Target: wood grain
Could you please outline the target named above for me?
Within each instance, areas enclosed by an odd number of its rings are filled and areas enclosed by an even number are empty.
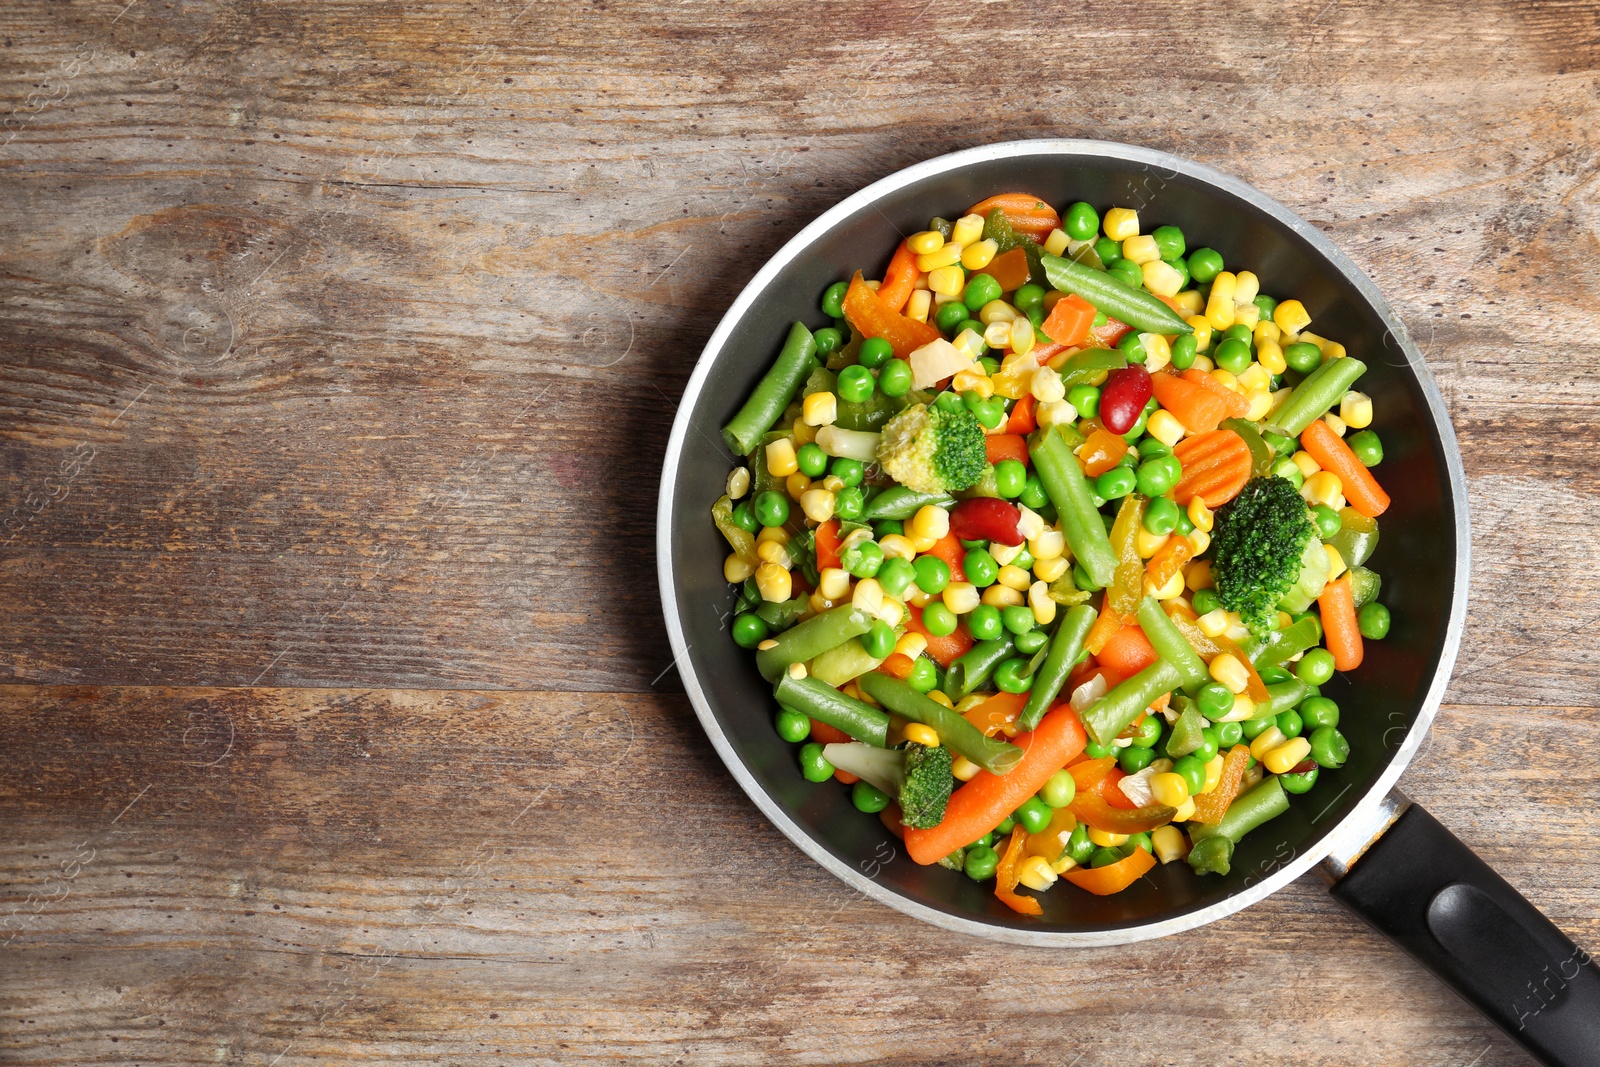
[[[957,148],[1018,137],[1093,136],[1171,150],[1237,174],[1316,222],[1378,282],[1426,353],[1460,432],[1474,514],[1475,569],[1466,642],[1432,743],[1403,783],[1581,941],[1600,938],[1586,813],[1596,790],[1600,572],[1588,458],[1600,437],[1595,357],[1600,11],[1593,3],[1117,5],[544,3],[21,2],[0,11],[0,674],[7,770],[0,777],[0,913],[8,917],[0,1049],[18,1063],[681,1060],[687,1062],[1192,1062],[1196,1027],[1213,1033],[1218,1060],[1465,1065],[1527,1062],[1504,1039],[1305,882],[1213,928],[1131,950],[1047,955],[948,936],[849,895],[761,822],[706,747],[671,674],[652,574],[657,469],[677,397],[715,320],[762,261],[819,211],[896,168]]]

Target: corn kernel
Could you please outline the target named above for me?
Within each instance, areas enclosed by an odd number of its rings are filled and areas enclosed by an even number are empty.
[[[1210,325],[1218,331],[1225,330],[1235,323],[1235,309],[1234,296],[1237,284],[1236,276],[1232,272],[1222,271],[1214,278],[1207,304],[1205,315]]]
[[[1256,391],[1266,391],[1270,393],[1271,377],[1266,368],[1258,362],[1253,362],[1242,373],[1237,376],[1237,382],[1246,394]]]
[[[981,603],[1001,608],[1013,606],[1023,606],[1025,598],[1024,593],[1017,589],[997,583],[985,589],[981,597]]]
[[[1243,393],[1243,389],[1239,384],[1238,379],[1230,372],[1224,369],[1218,368],[1208,372],[1212,379],[1231,391]]]
[[[1233,298],[1236,305],[1243,305],[1252,303],[1259,294],[1259,278],[1251,271],[1239,271],[1236,276],[1235,289]]]
[[[1334,359],[1343,358],[1347,355],[1347,350],[1343,344],[1335,341],[1328,341],[1322,348],[1323,358],[1324,362]]]
[[[874,578],[864,578],[857,582],[852,597],[852,606],[876,617],[884,604],[884,594],[880,583]]]
[[[969,613],[979,606],[981,595],[976,586],[968,582],[957,582],[953,581],[948,583],[942,593],[943,602],[954,614],[961,615]]]
[[[1206,504],[1203,498],[1195,495],[1187,506],[1186,511],[1187,516],[1196,529],[1208,532],[1212,531],[1214,527],[1214,512]]]
[[[962,756],[956,756],[952,763],[951,773],[956,779],[964,782],[969,781],[978,774],[981,769],[977,764]]]
[[[835,505],[835,495],[824,488],[811,488],[801,494],[800,501],[801,508],[806,517],[820,524],[829,520],[833,517]]]
[[[1087,831],[1089,839],[1098,846],[1102,847],[1113,848],[1126,843],[1129,835],[1099,830],[1091,826]]]
[[[1182,832],[1168,824],[1151,832],[1152,848],[1157,859],[1164,864],[1173,862],[1184,857],[1186,851]]]
[[[943,509],[933,505],[926,505],[919,509],[906,526],[906,533],[914,539],[923,539],[930,538],[937,542],[949,533],[950,525],[949,513]]]
[[[916,260],[918,270],[930,273],[936,269],[956,265],[961,261],[963,250],[961,246],[949,241],[933,252],[919,255]]]
[[[1030,380],[1030,392],[1040,403],[1050,403],[1063,400],[1066,392],[1062,378],[1058,371],[1046,366],[1035,371]]]
[[[986,221],[982,216],[975,214],[969,214],[957,219],[953,225],[950,241],[964,247],[973,243],[980,238]]]
[[[1185,584],[1190,590],[1197,591],[1214,587],[1214,582],[1210,561],[1202,560],[1191,563],[1184,568]]]
[[[1148,417],[1146,432],[1169,447],[1175,445],[1184,435],[1186,431],[1181,422],[1169,412],[1164,409],[1159,409]]]
[[[1246,326],[1252,330],[1259,324],[1261,314],[1259,306],[1253,303],[1235,305],[1235,324]]]
[[[1220,753],[1205,764],[1205,781],[1199,793],[1204,794],[1212,792],[1220,782],[1222,770],[1225,760]]]
[[[1352,429],[1364,429],[1371,425],[1373,417],[1373,405],[1370,397],[1363,393],[1350,391],[1341,399],[1339,417]]]
[[[1266,754],[1284,743],[1288,739],[1276,725],[1269,727],[1250,742],[1250,751],[1252,756],[1258,760],[1263,760]]]
[[[1348,427],[1344,420],[1339,416],[1330,411],[1322,416],[1322,421],[1340,437],[1344,437],[1348,431]]]
[[[875,612],[878,618],[892,628],[898,628],[905,617],[905,610],[902,604],[892,598],[884,596],[881,607]]]
[[[724,574],[725,580],[731,583],[741,583],[753,575],[753,569],[748,561],[737,553],[730,553],[724,561]]]
[[[935,293],[953,296],[958,295],[963,290],[965,283],[965,276],[959,266],[944,266],[928,272],[928,288]]]
[[[1306,758],[1311,750],[1310,742],[1305,737],[1296,737],[1269,751],[1261,761],[1267,770],[1275,774],[1285,774]]]
[[[914,254],[919,256],[934,253],[944,246],[946,242],[945,236],[936,230],[928,230],[914,234],[905,240],[909,250]]]
[[[1144,586],[1146,594],[1159,601],[1165,601],[1174,599],[1180,596],[1184,589],[1184,579],[1182,573],[1174,572],[1165,584],[1157,589],[1151,581],[1147,579]]]
[[[894,651],[914,660],[923,654],[927,647],[927,639],[925,635],[913,632],[907,632],[897,640]]]
[[[799,469],[794,446],[789,439],[784,438],[769,443],[766,447],[766,461],[769,474],[775,477],[785,478]]]
[[[1301,496],[1312,504],[1322,504],[1332,507],[1344,498],[1342,482],[1337,475],[1329,471],[1319,470],[1306,479],[1301,489]]]
[[[938,703],[947,708],[953,708],[952,702],[948,696],[938,689],[930,690],[928,695],[934,702]]]
[[[909,723],[904,729],[905,740],[929,747],[939,747],[940,741],[937,732],[927,725],[920,723]]]
[[[919,554],[930,552],[936,545],[939,539],[930,537],[910,537],[909,539],[914,550]]]
[[[1227,612],[1219,607],[1198,617],[1197,625],[1205,636],[1215,638],[1224,634],[1228,628]]]
[[[1320,464],[1307,451],[1301,450],[1293,453],[1292,460],[1299,469],[1304,477],[1308,479],[1321,470]]]
[[[1051,864],[1051,869],[1059,875],[1077,866],[1076,862],[1069,853],[1064,853],[1058,859]]]
[[[996,299],[987,303],[978,311],[977,319],[986,325],[990,325],[996,322],[1004,322],[1008,324],[1018,317],[1016,309],[1002,299]]]
[[[1257,324],[1253,329],[1253,341],[1258,347],[1263,343],[1270,342],[1276,344],[1280,344],[1282,337],[1282,331],[1270,320],[1266,320]]]
[[[1019,884],[1036,891],[1048,890],[1058,879],[1049,862],[1041,856],[1029,856],[1019,866],[1017,874]]]
[[[1068,251],[1071,240],[1065,232],[1059,228],[1055,228],[1050,232],[1043,245],[1044,251],[1048,254],[1056,256],[1062,256]]]
[[[1028,540],[1029,551],[1036,561],[1055,559],[1064,555],[1066,546],[1064,534],[1060,531],[1053,528],[1047,528]]]
[[[1185,318],[1185,322],[1193,329],[1198,352],[1204,352],[1210,348],[1212,337],[1212,329],[1208,318],[1203,313],[1197,312]]]
[[[789,496],[796,501],[800,501],[805,492],[810,488],[811,480],[808,476],[797,471],[788,476],[785,481],[785,489]]]
[[[1033,583],[1033,577],[1026,571],[1013,565],[1008,564],[1000,568],[998,575],[998,582],[1003,586],[1020,591],[1027,591]]]
[[[1317,334],[1307,331],[1302,331],[1297,340],[1307,343],[1314,344],[1323,355],[1325,361],[1327,357],[1326,354],[1327,346],[1331,343],[1328,339]]]
[[[1249,682],[1249,673],[1242,663],[1230,653],[1225,652],[1214,657],[1209,666],[1209,673],[1213,679],[1228,687],[1230,691],[1236,694],[1245,691]]]
[[[992,239],[982,239],[967,245],[962,251],[960,257],[960,265],[970,271],[979,271],[988,265],[999,251],[997,242]]]
[[[1159,262],[1161,258],[1159,248],[1154,237],[1149,235],[1136,235],[1123,240],[1121,244],[1122,256],[1132,262],[1141,266],[1151,262]]]
[[[1002,566],[1009,564],[1025,550],[1025,544],[1020,543],[1014,547],[991,542],[988,550],[997,563]]]
[[[756,536],[757,545],[768,542],[775,542],[781,545],[786,544],[790,537],[788,531],[782,527],[763,527]]]
[[[1248,421],[1255,422],[1261,421],[1270,411],[1274,405],[1275,401],[1272,393],[1265,389],[1247,392],[1246,397],[1249,402],[1249,407],[1245,416]]]
[[[901,534],[889,534],[880,539],[879,546],[886,558],[900,558],[911,560],[915,557],[916,551],[910,539]]]
[[[1136,532],[1136,550],[1139,557],[1143,559],[1148,559],[1152,557],[1170,540],[1171,534],[1154,534],[1145,529],[1141,523]]]
[[[1164,297],[1175,297],[1183,283],[1183,277],[1175,268],[1159,259],[1142,264],[1141,271],[1145,287],[1153,294]]]
[[[821,483],[821,487],[826,490],[836,494],[841,491],[846,487],[843,479],[835,475],[829,474],[822,479]],[[861,530],[856,530],[851,533],[861,533]]]
[[[1338,578],[1348,569],[1342,555],[1333,544],[1324,544],[1323,548],[1329,559],[1330,567],[1328,577],[1330,581]]]
[[[1011,339],[1011,323],[1006,321],[996,321],[986,327],[983,334],[984,341],[990,348],[1001,349],[1008,347]]]
[[[1139,233],[1139,221],[1137,211],[1132,209],[1115,207],[1105,213],[1102,224],[1105,236],[1112,241],[1121,242]]]
[[[1247,693],[1235,694],[1233,707],[1225,717],[1223,721],[1247,721],[1255,716],[1255,705]]]
[[[1298,334],[1310,323],[1311,318],[1300,300],[1290,299],[1277,303],[1273,316],[1273,320],[1280,330],[1287,334]]]
[[[754,571],[758,591],[764,601],[771,602],[783,602],[792,598],[792,580],[788,570],[772,562],[764,562]]]
[[[977,359],[984,348],[985,343],[981,333],[970,328],[966,328],[953,341],[954,346],[971,359]]]
[[[1186,822],[1192,818],[1195,810],[1195,801],[1191,798],[1180,805],[1173,815],[1171,820],[1175,823],[1182,822]]]
[[[1031,321],[1025,317],[1019,316],[1011,324],[1009,338],[1009,346],[1016,354],[1025,355],[1032,351],[1036,341],[1036,336]]]
[[[1138,336],[1146,354],[1146,360],[1145,364],[1147,372],[1155,372],[1166,368],[1171,363],[1171,351],[1170,346],[1164,335],[1147,333],[1142,333]]]
[[[1193,369],[1208,373],[1216,368],[1213,362],[1207,355],[1197,355],[1192,365]]]
[[[993,395],[994,388],[992,379],[980,370],[960,370],[952,379],[951,388],[958,393],[964,393],[968,391],[976,392],[982,398],[986,399]]]
[[[1057,610],[1057,603],[1049,596],[1047,583],[1039,579],[1033,583],[1028,592],[1028,603],[1033,612],[1036,624],[1040,626],[1046,626],[1054,621]]]
[[[815,440],[819,428],[806,423],[803,417],[793,423],[791,430],[796,448]]]
[[[1179,314],[1185,317],[1198,316],[1204,308],[1205,300],[1201,293],[1195,289],[1187,289],[1176,294],[1174,298]]]
[[[1043,532],[1047,525],[1040,515],[1022,504],[1019,508],[1019,517],[1017,525],[1017,532],[1024,538],[1030,539]]]
[[[932,302],[932,296],[931,291],[924,289],[913,290],[906,306],[904,313],[906,317],[919,322],[927,322]]]
[[[1071,565],[1066,556],[1062,555],[1051,559],[1036,560],[1033,569],[1033,573],[1037,579],[1047,582],[1054,582],[1067,572]]]
[[[775,541],[763,541],[756,544],[756,553],[758,560],[775,564],[787,569],[794,563],[784,543]]]
[[[1169,771],[1152,775],[1148,781],[1155,800],[1165,806],[1176,808],[1189,798],[1189,792],[1186,780],[1179,774]]]
[[[1208,531],[1197,528],[1187,535],[1192,547],[1192,553],[1191,558],[1198,557],[1204,554],[1211,544],[1211,535]]]

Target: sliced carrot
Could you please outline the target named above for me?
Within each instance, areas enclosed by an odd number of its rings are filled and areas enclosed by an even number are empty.
[[[1037,402],[1030,392],[1013,405],[1006,428],[1008,434],[1026,435],[1033,432],[1037,427],[1036,408]],[[1025,463],[1028,462],[1026,455],[1021,457]]]
[[[816,527],[815,536],[816,564],[819,570],[841,567],[840,549],[842,542],[839,536],[840,524],[837,519],[830,519]]]
[[[1179,377],[1162,372],[1151,374],[1152,391],[1159,404],[1176,418],[1192,435],[1213,432],[1229,410],[1224,402],[1203,387]]]
[[[1156,861],[1151,853],[1147,852],[1141,847],[1135,849],[1122,859],[1098,868],[1079,866],[1067,870],[1063,876],[1074,885],[1096,895],[1109,895],[1122,891],[1140,879],[1154,867]]]
[[[1129,446],[1125,439],[1097,426],[1088,436],[1079,458],[1080,463],[1088,477],[1095,477],[1115,467],[1126,454]]]
[[[1250,403],[1244,394],[1228,388],[1207,372],[1192,367],[1182,372],[1181,377],[1185,380],[1200,386],[1221,400],[1226,406],[1228,417],[1243,418],[1249,413]]]
[[[1008,433],[990,435],[985,438],[986,458],[991,465],[996,464],[1005,459],[1014,459],[1027,465],[1029,461],[1029,456],[1026,439],[1021,433]]]
[[[1033,732],[1019,735],[1013,741],[1025,751],[1022,759],[1004,776],[982,770],[952,794],[942,822],[930,829],[907,828],[906,842],[909,855],[917,863],[930,864],[986,834],[1039,789],[1085,747],[1087,737],[1075,711],[1063,703],[1050,710]]]
[[[905,833],[902,810],[896,802],[891,801],[888,806],[879,813],[880,820],[887,829],[897,837],[903,840]]]
[[[822,744],[841,743],[847,743],[853,740],[849,735],[829,725],[811,718],[811,725],[810,740],[816,741]]]
[[[998,207],[1014,230],[1042,239],[1060,225],[1060,217],[1054,209],[1032,194],[1016,192],[992,196],[973,206],[968,213],[985,216]]]
[[[1156,661],[1159,657],[1139,626],[1135,625],[1125,625],[1106,642],[1101,652],[1095,654],[1101,663],[1125,676],[1132,676]]]
[[[886,658],[879,666],[877,670],[902,681],[908,679],[914,668],[914,661],[903,653],[895,652]]]
[[[1242,438],[1232,430],[1223,429],[1184,438],[1173,449],[1182,466],[1182,475],[1171,496],[1179,505],[1186,505],[1198,495],[1209,508],[1215,508],[1233,499],[1244,487],[1250,477],[1252,462],[1251,453]]]
[[[835,768],[833,778],[843,784],[852,785],[860,780],[859,777],[849,772]]]
[[[951,634],[940,636],[929,634],[922,622],[921,609],[915,606],[909,606],[907,625],[910,630],[924,635],[927,641],[926,653],[943,668],[948,668],[950,664],[971,648],[974,642],[966,632],[965,627],[959,627]]]
[[[1333,654],[1335,668],[1341,671],[1350,671],[1359,667],[1364,657],[1363,639],[1359,631],[1354,601],[1352,579],[1348,572],[1326,585],[1318,600],[1319,610],[1327,648]]]
[[[1103,326],[1092,328],[1091,337],[1096,345],[1104,347],[1115,347],[1118,341],[1126,334],[1131,331],[1132,327],[1118,320],[1108,317],[1107,321]]]
[[[1382,514],[1391,504],[1390,498],[1341,437],[1324,420],[1316,419],[1300,435],[1301,446],[1324,468],[1340,478],[1344,494],[1352,507],[1367,517],[1375,517]]]
[[[940,559],[950,568],[951,580],[965,582],[964,559],[966,550],[954,533],[948,533],[926,552]]]
[[[982,269],[976,273],[992,275],[1003,292],[1012,292],[1027,282],[1030,272],[1027,256],[1023,249],[1019,247],[996,256]]]
[[[887,308],[897,312],[901,311],[910,298],[919,272],[916,263],[916,255],[911,251],[906,242],[902,241],[888,264],[884,279],[877,292],[879,298]]]
[[[1040,327],[1043,334],[1061,345],[1083,345],[1088,341],[1097,309],[1077,294],[1070,294],[1057,302]]]

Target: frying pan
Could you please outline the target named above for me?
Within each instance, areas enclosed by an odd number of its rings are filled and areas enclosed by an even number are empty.
[[[1600,1064],[1600,967],[1454,836],[1393,786],[1426,737],[1459,647],[1467,603],[1470,543],[1465,482],[1454,432],[1422,356],[1373,284],[1315,228],[1276,202],[1231,177],[1177,156],[1120,144],[1083,140],[1035,140],[974,148],[913,165],[846,198],[791,239],[739,294],[705,347],[682,399],[667,450],[658,511],[658,565],[667,629],[687,693],[715,749],[760,810],[805,853],[859,892],[918,919],[959,932],[1038,947],[1108,946],[1179,933],[1235,913],[1317,866],[1340,901],[1413,955],[1536,1056],[1551,1064]],[[1265,290],[1302,299],[1319,333],[1339,340],[1370,367],[1361,387],[1376,399],[1374,428],[1386,444],[1381,479],[1393,499],[1373,562],[1394,622],[1387,640],[1368,643],[1364,666],[1323,688],[1341,707],[1350,760],[1240,842],[1229,875],[1196,877],[1185,863],[1165,864],[1122,893],[1100,898],[1066,887],[1041,896],[1042,916],[1019,916],[959,872],[913,864],[877,819],[855,811],[844,789],[813,785],[800,776],[793,747],[775,734],[771,691],[728,633],[733,596],[721,573],[725,550],[708,517],[733,461],[718,433],[772,362],[791,321],[825,325],[817,304],[822,289],[858,268],[879,276],[898,240],[940,214],[951,217],[992,194],[1021,189],[1057,205],[1077,201],[1137,208],[1143,219],[1179,225],[1193,246],[1208,245],[1262,277]]]

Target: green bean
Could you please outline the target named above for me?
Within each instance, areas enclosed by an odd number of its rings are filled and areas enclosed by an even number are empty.
[[[786,671],[779,675],[774,691],[780,703],[847,734],[854,739],[879,748],[887,747],[889,719],[887,714],[841,692],[811,675],[796,680]]]
[[[876,669],[881,663],[882,659],[872,656],[863,645],[861,638],[857,637],[848,640],[835,647],[817,655],[811,662],[810,674],[829,685],[840,686],[868,671]]]
[[[1098,587],[1105,588],[1112,583],[1118,560],[1097,509],[1087,480],[1066,442],[1053,427],[1036,434],[1030,446],[1030,455],[1036,472],[1057,512],[1063,532],[1074,556],[1085,572]]]
[[[1248,832],[1288,810],[1289,801],[1276,775],[1269,777],[1248,791],[1238,796],[1228,808],[1220,822],[1213,824],[1189,822],[1190,838],[1197,844],[1202,840],[1219,836],[1236,843]]]
[[[1192,334],[1194,329],[1155,295],[1128,286],[1106,273],[1060,257],[1046,255],[1041,258],[1045,274],[1056,289],[1080,296],[1100,311],[1142,332],[1164,334]]]
[[[748,454],[762,435],[772,428],[813,368],[816,347],[813,335],[802,323],[795,322],[777,358],[736,416],[721,430],[723,438],[731,450],[740,455]]]
[[[1012,655],[1014,648],[1013,640],[1009,634],[1004,634],[998,639],[983,641],[976,644],[966,653],[951,663],[946,675],[946,688],[949,695],[958,700],[967,696],[981,687],[990,676],[996,666]]]
[[[1294,656],[1317,645],[1321,636],[1319,624],[1313,619],[1303,619],[1284,630],[1277,632],[1272,639],[1251,655],[1252,660],[1257,667],[1276,666],[1285,662]]]
[[[922,507],[927,505],[944,506],[953,503],[953,498],[947,494],[920,492],[898,485],[887,489],[873,498],[866,506],[861,521],[874,522],[886,519],[904,520],[912,517]]]
[[[1019,715],[1018,728],[1024,731],[1033,731],[1060,692],[1083,650],[1083,643],[1099,612],[1086,604],[1079,604],[1068,609],[1056,630],[1042,664],[1034,673],[1029,697]]]
[[[1121,683],[1084,711],[1081,717],[1090,738],[1098,744],[1107,746],[1155,700],[1176,688],[1181,680],[1181,675],[1177,668],[1163,660],[1158,661]]]
[[[1366,364],[1349,356],[1327,360],[1314,370],[1297,386],[1273,421],[1286,435],[1297,436],[1311,423],[1328,411],[1366,370]]]
[[[920,693],[905,683],[879,672],[872,672],[858,679],[857,684],[862,690],[889,710],[934,729],[944,746],[996,775],[1004,775],[1016,766],[1024,754],[1022,749],[1011,743],[987,737],[960,714]]]
[[[1244,441],[1252,457],[1251,477],[1259,478],[1269,474],[1276,457],[1258,430],[1255,424],[1246,419],[1232,418],[1223,421],[1220,427],[1232,430]]]
[[[1064,386],[1069,389],[1080,386],[1094,387],[1098,383],[1103,381],[1110,371],[1127,366],[1126,358],[1118,349],[1090,348],[1069,357],[1059,369]]]
[[[758,669],[767,682],[774,682],[791,664],[808,661],[820,654],[866,632],[873,622],[872,616],[847,603],[821,613],[779,635],[772,647],[757,652],[756,661]]]
[[[1179,671],[1185,691],[1192,695],[1210,680],[1207,666],[1189,642],[1176,627],[1156,600],[1147,596],[1140,603],[1137,614],[1139,624],[1145,635],[1160,658],[1170,663]]]
[[[1251,719],[1268,715],[1276,715],[1296,707],[1310,692],[1310,687],[1297,679],[1290,680],[1266,686],[1268,701],[1263,705],[1257,705]]]

